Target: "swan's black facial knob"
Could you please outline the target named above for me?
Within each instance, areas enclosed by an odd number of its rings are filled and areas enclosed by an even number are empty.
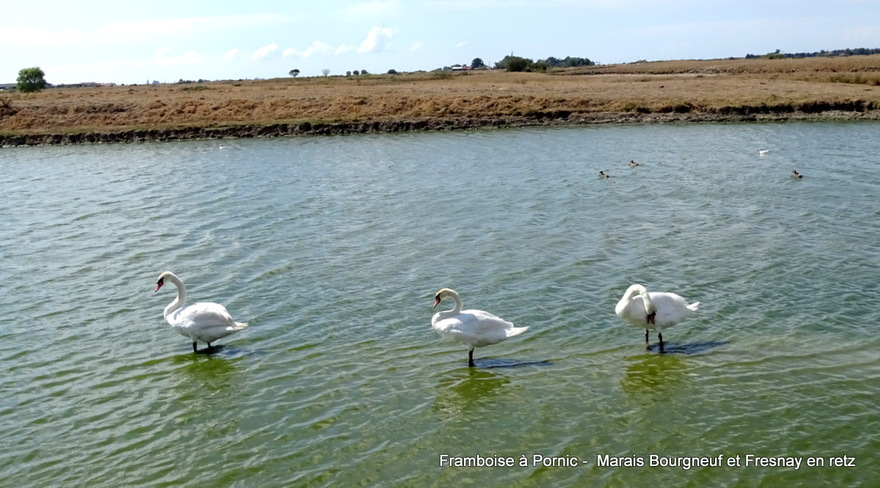
[[[160,278],[157,282],[157,285],[155,291],[158,291],[164,284],[164,278]]]

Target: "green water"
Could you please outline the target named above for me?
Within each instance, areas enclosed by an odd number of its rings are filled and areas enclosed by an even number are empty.
[[[880,270],[880,126],[874,122],[610,127],[72,147],[0,149],[0,281],[2,379],[0,383],[0,486],[388,486],[873,486],[880,477],[877,465],[880,375],[877,277]],[[174,270],[187,285],[191,301],[218,301],[249,328],[222,340],[214,354],[193,354],[188,340],[172,331],[161,317],[174,292],[152,292],[163,270]],[[505,342],[476,350],[476,368],[467,368],[467,349],[439,337],[430,327],[434,293],[443,286],[457,289],[467,307],[487,310],[530,330]],[[618,320],[613,307],[629,284],[637,282],[702,303],[698,313],[664,333],[667,354],[645,349],[643,332]],[[459,467],[477,459],[515,466]],[[806,176],[798,181],[788,176],[794,168]]]

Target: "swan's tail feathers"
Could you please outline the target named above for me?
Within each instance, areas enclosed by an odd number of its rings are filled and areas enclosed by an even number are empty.
[[[237,331],[245,328],[249,325],[247,323],[235,322],[235,324],[232,328]]]
[[[517,335],[521,334],[526,331],[529,327],[525,327],[513,327],[508,331],[507,336],[508,337],[516,336]]]
[[[700,304],[700,302],[695,302],[693,303],[688,305],[687,308],[693,311],[697,311],[698,308]]]

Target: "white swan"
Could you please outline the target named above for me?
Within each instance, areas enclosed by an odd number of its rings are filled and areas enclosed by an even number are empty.
[[[468,367],[474,367],[473,353],[475,347],[481,347],[498,343],[510,337],[518,335],[526,331],[529,327],[516,327],[511,323],[483,310],[462,310],[462,302],[458,293],[448,288],[442,288],[435,294],[434,308],[444,299],[450,296],[456,304],[453,309],[436,313],[432,318],[432,328],[439,334],[449,340],[469,346]]]
[[[192,340],[193,351],[197,353],[197,341],[207,342],[210,351],[212,342],[248,327],[246,323],[235,322],[224,306],[217,303],[207,302],[200,302],[184,307],[187,295],[185,287],[179,278],[170,271],[165,271],[158,277],[156,292],[164,285],[166,280],[174,284],[177,289],[177,297],[165,308],[163,313],[166,320],[174,330]]]
[[[649,292],[642,284],[633,284],[628,288],[615,308],[615,313],[628,324],[645,329],[646,347],[648,343],[649,330],[653,329],[658,332],[660,352],[663,351],[662,331],[677,324],[698,309],[700,302],[689,303],[682,297],[674,293],[662,292]]]

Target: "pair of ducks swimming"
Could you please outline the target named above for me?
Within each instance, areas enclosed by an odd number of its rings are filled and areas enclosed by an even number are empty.
[[[608,178],[612,177],[611,175],[606,173],[603,171],[599,171],[598,176],[601,178]],[[631,167],[635,167],[639,166],[639,163],[638,163],[633,160],[632,159],[629,163],[630,168]]]
[[[449,288],[442,288],[435,295],[434,308],[449,297],[455,302],[452,309],[436,313],[432,318],[432,328],[442,337],[469,347],[468,366],[475,367],[473,353],[475,348],[496,344],[506,339],[524,333],[529,327],[516,327],[510,322],[483,310],[462,310],[462,301],[458,293]],[[224,306],[214,302],[201,302],[184,306],[187,296],[186,289],[181,280],[169,270],[158,276],[156,292],[168,281],[177,287],[177,296],[164,310],[164,317],[174,330],[192,340],[193,351],[198,352],[196,345],[200,341],[208,344],[207,352],[212,349],[212,342],[244,329],[248,324],[234,321]],[[677,294],[664,292],[649,292],[643,285],[635,284],[629,287],[615,308],[616,314],[628,324],[645,329],[646,346],[649,339],[649,329],[657,330],[660,350],[663,351],[662,330],[673,326],[698,309],[699,302],[688,304],[686,300]]]
[[[790,177],[800,179],[804,176],[795,170],[793,170]],[[606,173],[603,171],[599,171],[598,176],[601,178],[610,178],[611,176],[612,175]],[[630,165],[631,166],[639,166],[639,164],[631,160]]]

